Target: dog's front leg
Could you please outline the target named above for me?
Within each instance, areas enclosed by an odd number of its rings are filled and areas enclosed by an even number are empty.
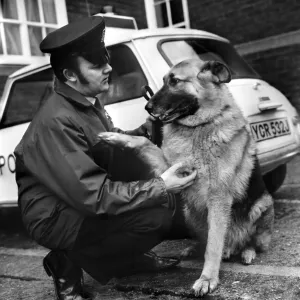
[[[227,228],[229,223],[231,203],[231,199],[225,198],[219,195],[215,195],[208,200],[208,236],[205,254],[205,260],[203,270],[201,275],[199,279],[194,283],[193,288],[196,296],[202,296],[216,289],[219,281],[219,271],[220,267]]]

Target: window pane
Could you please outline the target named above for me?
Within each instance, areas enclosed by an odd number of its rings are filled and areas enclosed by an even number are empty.
[[[167,10],[166,3],[162,3],[158,5],[155,5],[155,9],[157,22],[157,27],[161,28],[162,27],[167,27],[169,26],[167,14]]]
[[[4,18],[13,19],[18,19],[18,15],[17,8],[16,0],[3,0],[0,2],[1,4],[1,8],[3,15]]]
[[[121,45],[119,46],[115,46],[108,49],[110,56],[110,64],[112,67],[112,72],[110,78],[110,87],[108,92],[103,94],[99,96],[105,105],[123,101],[130,99],[138,98],[143,96],[142,94],[141,87],[147,84],[147,80],[135,56],[127,46]]]
[[[7,50],[7,54],[16,55],[22,55],[22,49],[20,35],[20,26],[15,24],[4,23],[4,27],[6,42]]]
[[[28,31],[30,43],[31,55],[36,56],[41,56],[43,55],[39,48],[39,46],[42,40],[42,28],[40,27],[32,26],[28,26]]]
[[[56,30],[58,28],[53,28],[47,27],[46,29],[46,33],[47,35],[52,32]]]
[[[27,19],[28,21],[39,22],[40,22],[39,8],[38,4],[38,0],[25,0],[26,13]]]
[[[161,49],[168,60],[174,65],[183,60],[188,59],[197,59],[205,61],[210,60],[215,60],[220,61],[226,63],[229,67],[231,71],[233,78],[259,78],[259,75],[248,65],[245,62],[238,54],[234,48],[231,44],[211,39],[193,39],[179,40],[180,39],[172,41],[163,43]]]
[[[5,110],[1,125],[1,127],[6,127],[31,121],[33,117],[38,110],[45,101],[51,95],[52,91],[53,72],[51,68],[42,71],[19,80],[14,83],[8,101],[6,110]]]
[[[180,23],[184,21],[183,8],[182,4],[182,0],[171,0],[170,3],[171,8],[172,22],[173,24]]]
[[[46,23],[57,24],[56,12],[55,8],[55,4],[54,0],[42,0],[43,11],[44,15],[44,19]]]

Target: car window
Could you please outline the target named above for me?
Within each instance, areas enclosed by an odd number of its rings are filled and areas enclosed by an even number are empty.
[[[0,127],[2,128],[16,125],[24,123],[31,121],[36,113],[45,101],[51,94],[53,91],[53,72],[51,68],[44,70],[17,80],[13,83],[8,100],[1,123]]]
[[[109,83],[110,85],[109,91],[98,96],[105,105],[132,99],[138,98],[143,96],[142,93],[141,88],[143,85],[147,85],[147,79],[143,72],[139,63],[134,54],[128,46],[124,45],[118,45],[107,48],[110,55],[110,65],[112,66],[112,70]]]
[[[236,51],[232,45],[228,43],[211,39],[173,39],[171,40],[167,40],[160,42],[159,49],[161,53],[170,66],[174,65],[183,60],[192,58],[195,59],[200,59],[205,61],[210,60],[215,60],[223,62],[228,65],[232,74],[232,78],[261,78],[242,58]]]

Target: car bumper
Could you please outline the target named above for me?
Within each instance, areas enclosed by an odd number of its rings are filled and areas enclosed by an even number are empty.
[[[260,164],[263,175],[273,170],[279,166],[283,164],[285,164],[291,160],[300,153],[300,148],[298,144],[292,144],[273,150],[262,153],[258,153],[258,157]]]

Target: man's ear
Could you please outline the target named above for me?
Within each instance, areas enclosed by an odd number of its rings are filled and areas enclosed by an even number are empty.
[[[67,80],[72,81],[70,82],[75,82],[77,79],[76,74],[71,70],[67,69],[63,69],[63,74]]]
[[[215,83],[219,84],[223,83],[227,83],[231,81],[231,74],[229,68],[224,64],[220,62],[216,61],[208,61],[204,63],[199,72],[197,77],[201,76],[203,73],[208,71],[212,73],[212,81]]]

